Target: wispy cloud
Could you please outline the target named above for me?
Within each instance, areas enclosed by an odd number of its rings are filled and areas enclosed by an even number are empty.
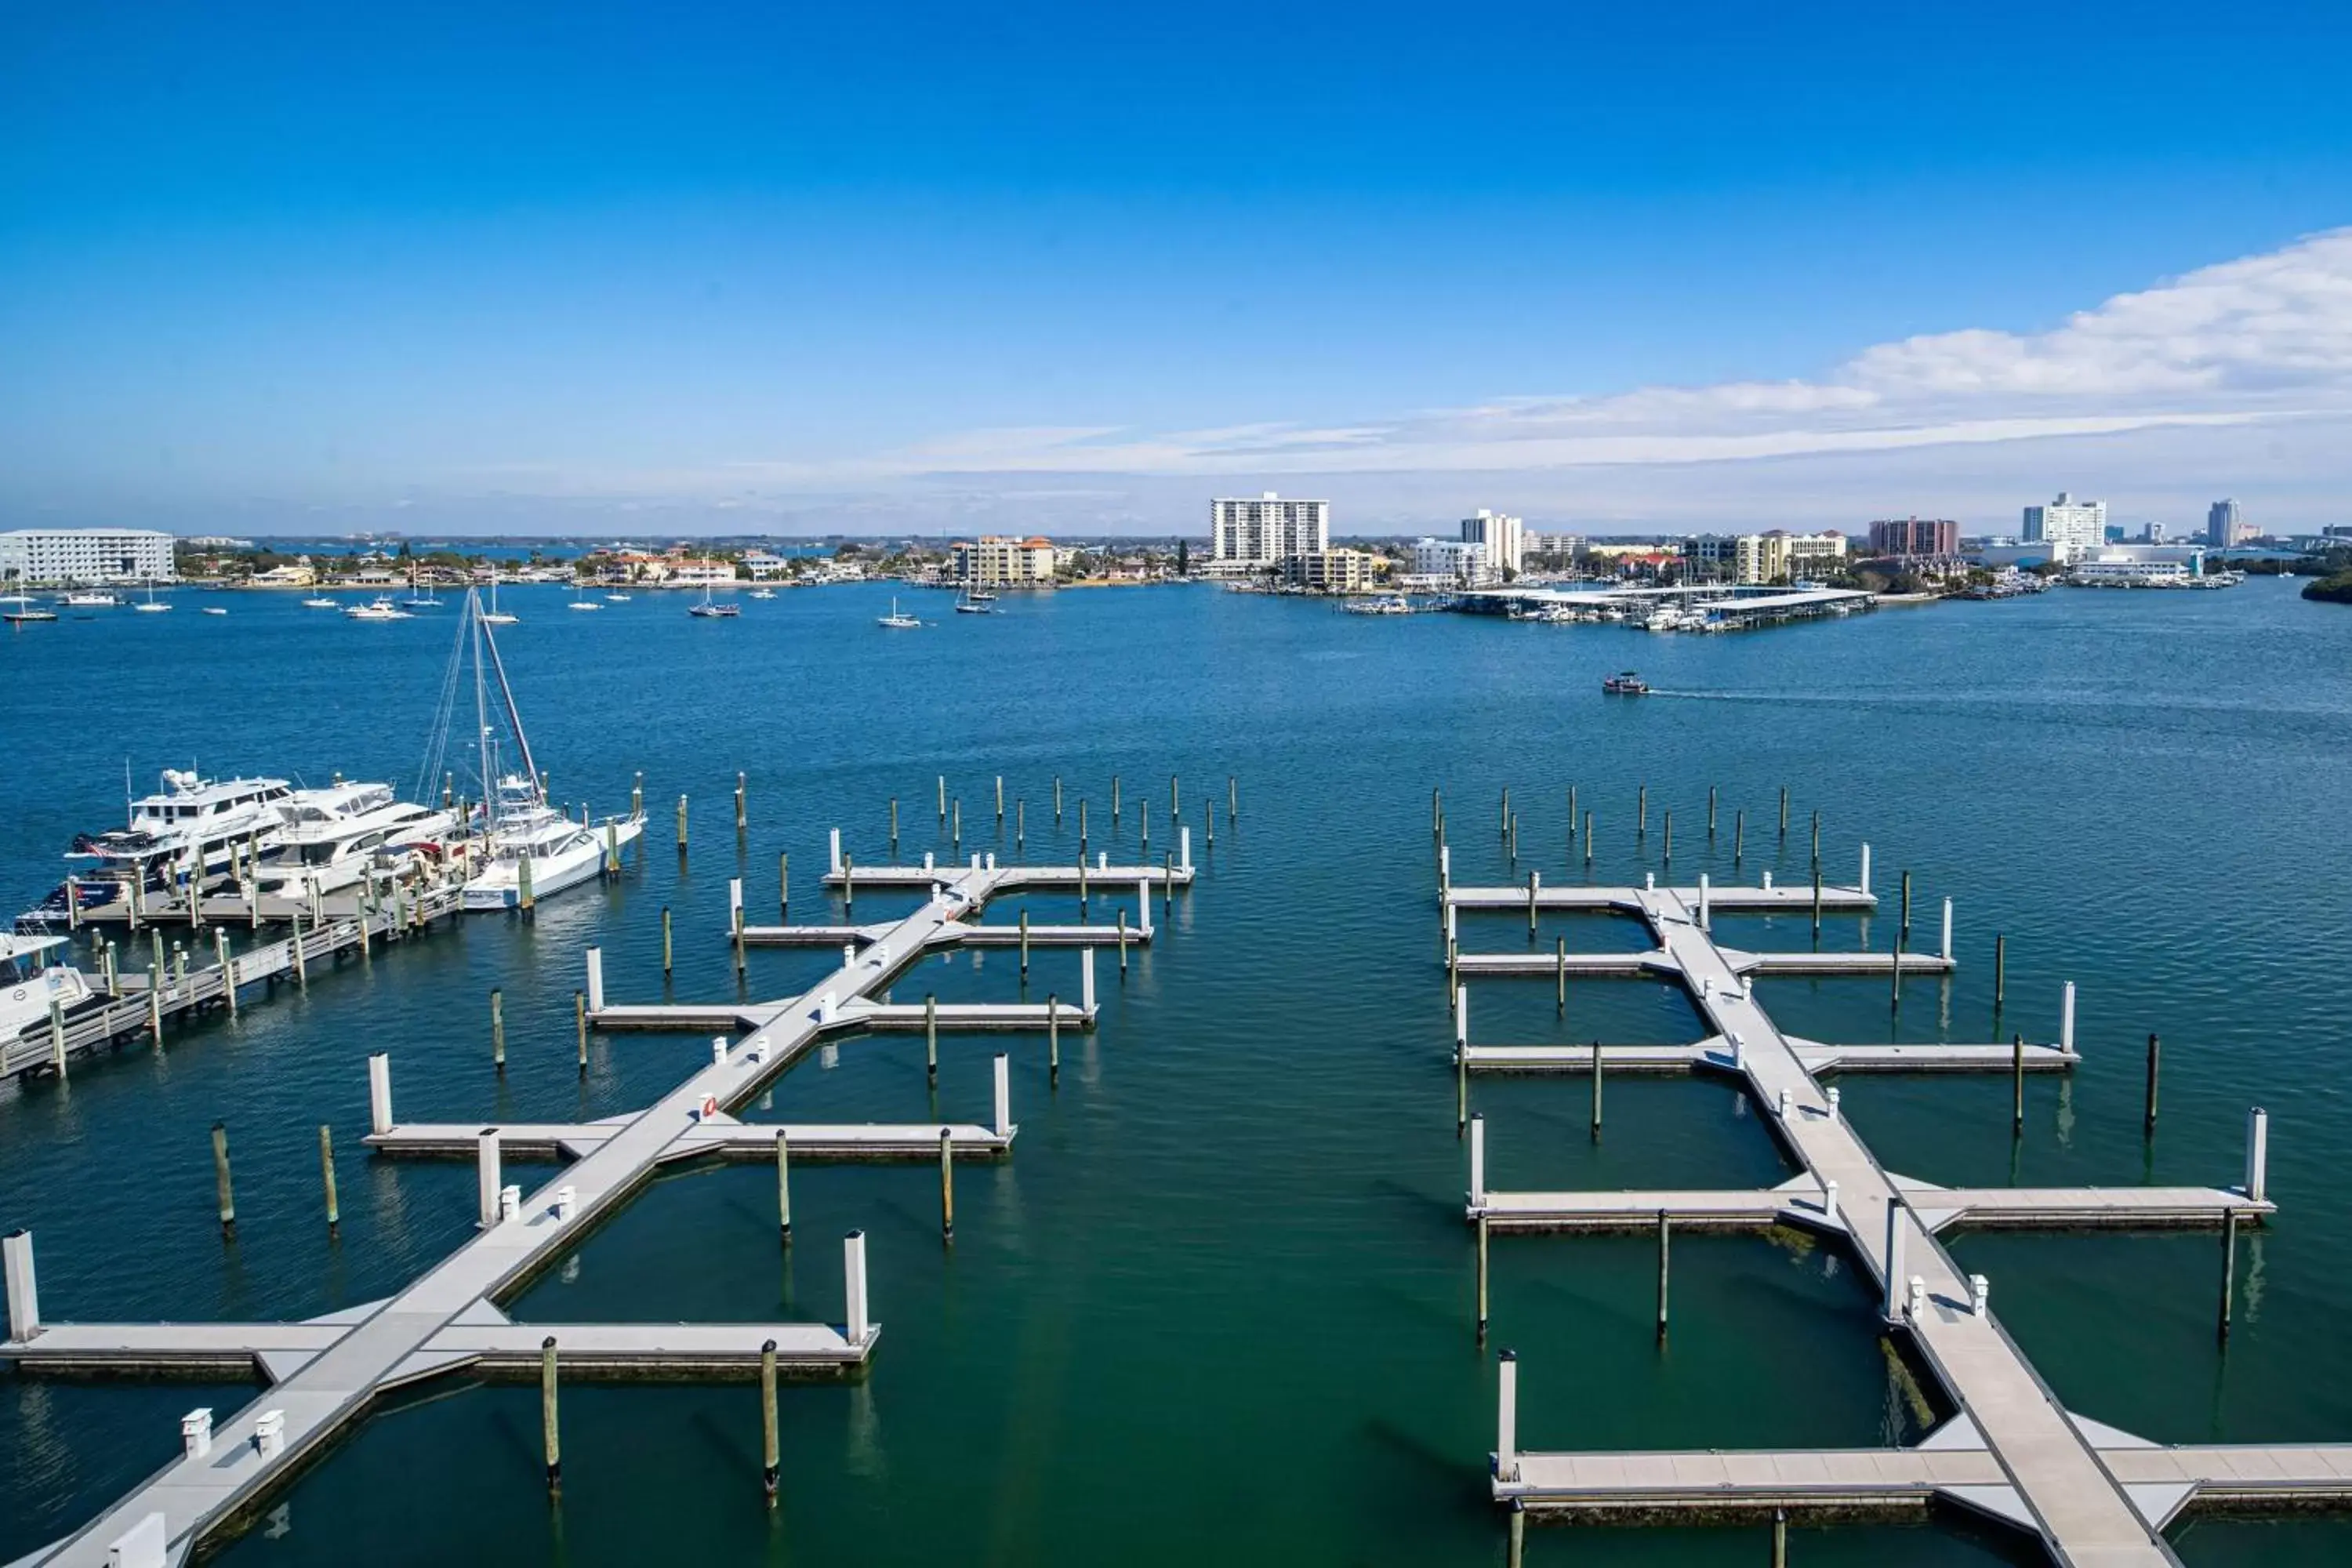
[[[943,475],[1063,474],[1203,476],[1540,470],[1605,465],[1669,465],[1887,451],[2189,426],[2227,426],[2352,411],[2352,227],[2313,236],[2280,250],[2211,266],[2082,311],[2045,332],[1968,330],[1870,346],[1816,379],[1650,387],[1603,395],[1509,395],[1475,407],[1422,410],[1337,426],[1271,424],[1156,432],[1102,426],[972,430],[866,456],[816,463],[742,462],[703,479],[776,487],[855,485]]]

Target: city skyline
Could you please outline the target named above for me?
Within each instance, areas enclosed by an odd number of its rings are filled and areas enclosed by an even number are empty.
[[[2352,407],[2352,112],[2326,79],[2352,23],[2319,5],[2274,8],[2218,36],[2115,8],[1795,19],[1763,28],[1737,8],[1452,18],[1442,36],[1401,6],[1328,17],[1212,9],[1151,26],[1046,7],[992,22],[923,7],[819,19],[717,9],[689,21],[620,6],[558,35],[499,5],[361,25],[259,4],[234,17],[73,12],[25,20],[0,71],[15,132],[1,158],[0,525],[156,525],[199,532],[750,533],[1190,531],[1208,497],[1278,489],[1328,497],[1341,529],[1411,534],[1482,507],[1587,532],[1852,525],[1916,511],[1990,532],[2063,489],[2186,533],[2219,495],[2281,530],[2343,521]],[[2261,113],[2181,115],[2178,103],[2236,100]],[[2015,105],[2066,102],[2063,134]],[[1907,108],[1889,113],[1867,84],[1892,80]]]

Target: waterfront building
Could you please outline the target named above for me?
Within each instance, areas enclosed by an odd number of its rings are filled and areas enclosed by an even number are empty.
[[[1959,552],[1959,524],[1955,520],[1922,520],[1914,516],[1906,519],[1874,521],[1869,526],[1869,551],[1873,557],[1941,558],[1956,557]]]
[[[1374,586],[1381,569],[1385,565],[1384,558],[1366,551],[1343,547],[1296,556],[1286,565],[1286,574],[1292,583],[1311,591],[1339,594],[1364,592]]]
[[[1042,587],[1053,584],[1058,555],[1051,541],[1040,537],[982,536],[973,542],[958,542],[953,548],[953,578],[970,587]]]
[[[1546,534],[1528,531],[1524,536],[1522,543],[1523,558],[1565,566],[1584,551],[1586,542],[1582,536],[1566,533]]]
[[[740,562],[750,578],[756,582],[768,582],[787,574],[790,568],[790,559],[767,551],[755,549],[745,552]]]
[[[1763,585],[1836,570],[1846,558],[1847,540],[1840,533],[1792,534],[1781,530],[1755,534],[1692,536],[1684,542],[1683,559],[1696,578]]]
[[[2245,542],[2255,537],[2258,530],[2243,519],[2241,507],[2233,499],[2225,499],[2215,502],[2209,508],[2206,538],[2207,544],[2218,548],[2230,548]]]
[[[97,584],[121,581],[167,580],[174,575],[173,536],[161,531],[115,529],[56,530],[28,529],[0,532],[0,582],[12,585]]]
[[[1412,573],[1414,576],[1459,587],[1488,586],[1501,580],[1499,570],[1488,556],[1484,544],[1464,541],[1439,540],[1424,537],[1412,545]]]
[[[732,562],[712,558],[677,557],[669,562],[669,572],[665,581],[671,586],[689,587],[727,585],[738,581]]]
[[[1330,502],[1318,500],[1284,500],[1270,490],[1255,500],[1221,499],[1213,500],[1211,524],[1212,564],[1246,568],[1277,566],[1290,558],[1328,550]]]
[[[2111,545],[2082,554],[2071,563],[2067,579],[2075,584],[2103,586],[2183,586],[2204,574],[2205,546]]]
[[[2063,563],[2105,543],[2106,507],[2105,501],[2075,501],[2068,492],[2061,491],[2053,502],[2022,509],[2022,542],[2050,545],[2053,561]]]
[[[319,575],[309,555],[301,555],[293,563],[281,564],[253,574],[249,580],[251,586],[278,588],[305,588],[316,585]]]
[[[1464,542],[1485,546],[1488,559],[1496,571],[1516,576],[1523,568],[1525,531],[1522,519],[1481,509],[1472,517],[1461,521],[1460,536]]]

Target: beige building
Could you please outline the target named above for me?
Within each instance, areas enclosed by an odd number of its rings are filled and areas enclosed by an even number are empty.
[[[970,587],[1049,587],[1055,580],[1056,552],[1049,540],[1040,537],[1019,539],[1003,536],[983,536],[973,542],[958,542],[954,547],[953,573],[956,580]]]
[[[1363,592],[1374,587],[1386,559],[1371,552],[1345,547],[1314,552],[1291,558],[1285,567],[1288,580],[1311,591],[1339,594]]]
[[[1846,559],[1848,540],[1841,533],[1795,534],[1777,531],[1736,536],[1699,535],[1685,541],[1684,559],[1699,577],[1747,584],[1764,584],[1806,578],[1838,570]]]

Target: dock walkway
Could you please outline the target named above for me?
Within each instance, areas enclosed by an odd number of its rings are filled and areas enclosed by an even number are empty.
[[[2275,1495],[2345,1497],[2352,1449],[2165,1450],[2080,1419],[2063,1408],[1943,1247],[1939,1234],[1957,1226],[2219,1226],[2229,1215],[2252,1223],[2274,1211],[2263,1192],[2261,1111],[2251,1127],[2248,1183],[2242,1188],[1950,1189],[1888,1173],[1815,1076],[1828,1070],[2001,1070],[2023,1056],[2014,1046],[1834,1047],[1782,1034],[1757,997],[1754,976],[1948,971],[1948,910],[1943,953],[1757,953],[1718,946],[1706,916],[1744,907],[1768,889],[1573,889],[1576,906],[1633,912],[1652,929],[1657,950],[1569,967],[1569,974],[1642,973],[1677,977],[1712,1033],[1692,1047],[1603,1047],[1602,1068],[1735,1075],[1801,1173],[1776,1189],[1747,1192],[1503,1193],[1486,1190],[1484,1119],[1469,1122],[1472,1175],[1466,1215],[1482,1229],[1626,1229],[1667,1222],[1702,1228],[1793,1225],[1842,1237],[1879,1287],[1885,1314],[1962,1413],[1968,1442],[1954,1449],[1867,1450],[1847,1455],[1601,1455],[1520,1453],[1517,1436],[1516,1363],[1507,1359],[1493,1495],[1521,1507],[1659,1513],[1947,1496],[2037,1533],[2058,1563],[2097,1566],[2176,1563],[2160,1525],[2202,1486],[2229,1495],[2240,1470],[2273,1476]],[[1592,1047],[1468,1047],[1466,990],[1460,993],[1461,1071],[1590,1071]],[[1457,983],[1494,975],[1559,975],[1558,954],[1459,954],[1454,960]],[[1440,888],[1447,931],[1462,909],[1526,910],[1527,889]],[[1862,887],[1822,890],[1822,907],[1866,911],[1876,900]],[[2061,1047],[2033,1047],[2032,1068],[2058,1071],[2075,1060],[2070,1028]]]
[[[835,1029],[897,1021],[869,997],[953,935],[951,928],[1006,890],[1056,883],[1054,868],[922,868],[935,891],[835,971],[800,996],[719,1009],[736,1037],[714,1041],[713,1059],[642,1112],[583,1126],[517,1126],[513,1144],[572,1158],[557,1175],[526,1195],[498,1186],[501,1169],[478,1146],[507,1143],[505,1131],[473,1130],[483,1173],[484,1223],[479,1236],[390,1300],[301,1325],[50,1325],[40,1322],[27,1235],[8,1237],[10,1339],[0,1342],[0,1361],[29,1367],[149,1370],[175,1360],[216,1365],[244,1361],[282,1373],[262,1395],[216,1426],[209,1447],[174,1460],[70,1536],[21,1561],[58,1568],[100,1568],[161,1531],[165,1561],[184,1563],[209,1532],[241,1516],[394,1385],[468,1365],[536,1357],[546,1335],[575,1337],[581,1355],[562,1352],[571,1370],[642,1375],[665,1370],[743,1369],[770,1337],[789,1360],[837,1373],[864,1363],[880,1335],[866,1309],[862,1232],[845,1241],[848,1311],[845,1324],[684,1329],[675,1325],[511,1326],[497,1306],[626,1203],[661,1166],[677,1160],[732,1153],[754,1142],[773,1157],[777,1128],[741,1123],[732,1116]],[[370,1058],[374,1138],[387,1152],[452,1153],[450,1128],[402,1129],[391,1120],[388,1059]],[[905,1154],[910,1129],[798,1129],[809,1150],[851,1156]],[[1000,1057],[995,1125],[961,1128],[972,1156],[1000,1155],[1013,1139]],[[1087,872],[1106,884],[1190,883],[1190,853],[1181,870],[1146,867]],[[938,1126],[921,1129],[929,1152],[939,1151]]]

